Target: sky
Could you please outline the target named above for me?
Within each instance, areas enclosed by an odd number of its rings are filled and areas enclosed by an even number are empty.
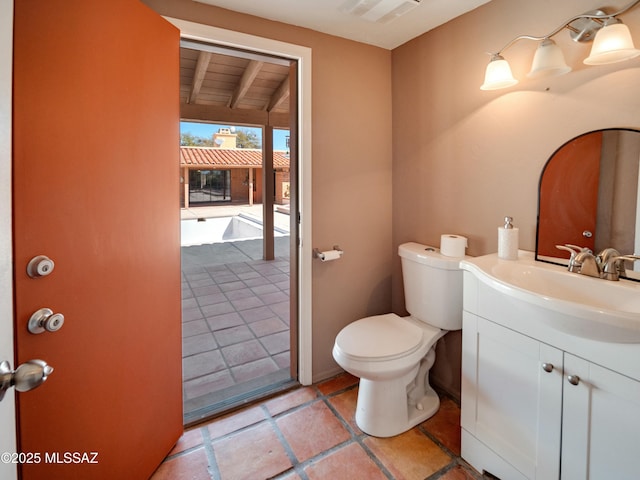
[[[235,126],[227,124],[200,123],[190,122],[180,122],[181,133],[189,133],[199,137],[209,138],[221,128],[235,128],[254,132],[261,141],[262,139],[262,129],[242,126]],[[289,136],[289,130],[274,129],[274,150],[287,150],[286,141],[286,137]]]

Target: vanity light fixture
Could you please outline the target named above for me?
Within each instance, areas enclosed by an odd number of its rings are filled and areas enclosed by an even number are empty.
[[[510,66],[501,54],[519,40],[531,40],[540,42],[535,53],[531,70],[527,76],[531,78],[538,78],[568,73],[572,69],[566,63],[561,50],[551,38],[564,29],[568,29],[573,40],[577,42],[594,42],[589,56],[583,62],[588,65],[600,65],[614,63],[630,59],[640,55],[640,50],[635,48],[628,27],[622,23],[617,17],[625,13],[639,4],[640,0],[635,0],[615,13],[608,14],[601,10],[590,11],[572,18],[562,24],[547,35],[541,36],[520,35],[511,40],[499,51],[491,54],[491,59],[486,69],[484,82],[480,89],[485,90],[493,90],[505,88],[517,84],[518,80],[513,77]]]

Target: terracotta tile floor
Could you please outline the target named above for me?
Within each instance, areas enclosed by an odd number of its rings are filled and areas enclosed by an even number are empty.
[[[361,432],[355,424],[354,419],[357,391],[357,378],[345,374],[311,387],[301,387],[185,431],[178,443],[153,476],[153,480],[207,479],[222,480],[257,480],[264,479],[311,480],[319,479],[350,480],[402,479],[407,480],[476,480],[484,478],[460,458],[460,411],[458,405],[448,397],[441,396],[441,408],[435,416],[407,432],[398,436],[384,439],[371,437]]]

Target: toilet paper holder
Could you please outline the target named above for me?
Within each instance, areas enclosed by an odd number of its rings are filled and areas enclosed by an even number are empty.
[[[313,251],[313,257],[319,259],[323,261],[325,260],[325,254],[329,252],[324,251],[320,251],[318,248],[314,248]],[[339,257],[340,257],[344,254],[343,250],[337,245],[332,246],[332,251],[334,251],[338,253]]]

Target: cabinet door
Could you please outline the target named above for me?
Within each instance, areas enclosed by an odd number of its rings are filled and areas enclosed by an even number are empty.
[[[545,480],[559,478],[562,372],[562,352],[547,345],[475,316],[476,322],[465,322],[463,330],[464,380],[462,425],[468,432],[520,472],[525,478]]]
[[[562,480],[585,479],[604,479],[629,480],[638,478],[638,460],[640,456],[640,383],[627,377],[569,354],[565,354],[565,375],[572,375],[575,385],[566,380],[564,384],[564,393],[562,443]]]

